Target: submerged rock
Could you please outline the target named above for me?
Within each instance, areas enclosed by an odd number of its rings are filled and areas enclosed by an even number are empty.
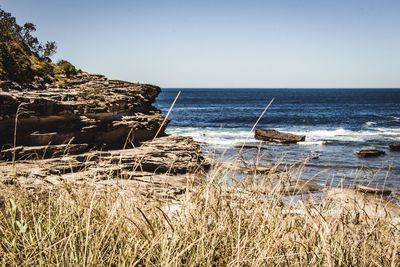
[[[256,139],[265,141],[282,143],[287,144],[300,142],[305,140],[305,136],[296,135],[294,134],[284,133],[271,129],[256,129],[255,136]]]

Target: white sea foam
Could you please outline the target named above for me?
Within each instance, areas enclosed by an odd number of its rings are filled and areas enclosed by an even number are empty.
[[[302,141],[304,142],[299,142],[296,144],[303,145],[314,145],[312,146],[319,145],[323,145],[327,142],[323,141]]]
[[[297,144],[307,146],[323,145],[329,142],[363,142],[371,140],[387,139],[392,140],[396,140],[400,139],[400,129],[390,128],[376,128],[368,130],[356,131],[347,130],[343,128],[339,128],[334,130],[314,130],[288,131],[284,129],[277,129],[277,130],[294,134],[306,136],[306,140]],[[225,148],[246,142],[259,142],[254,137],[254,132],[250,134],[250,129],[240,128],[219,128],[207,127],[203,128],[187,127],[180,128],[168,128],[166,133],[177,135],[190,136],[194,138],[194,140],[216,146]]]
[[[359,142],[364,140],[364,139],[360,134],[359,132],[356,132],[339,128],[340,129],[330,130],[320,130],[298,131],[289,131],[289,133],[297,134],[306,136],[306,140],[307,142],[330,141],[348,141]]]
[[[387,128],[381,127],[380,128],[376,128],[374,129],[382,134],[391,135],[400,135],[400,128]]]
[[[400,129],[396,128],[375,128],[367,130],[357,131],[353,131],[340,128],[333,130],[321,130],[299,131],[291,131],[290,133],[302,135],[306,135],[306,141],[310,142],[317,141],[338,141],[357,142],[361,142],[370,140],[389,139],[395,139],[400,138]]]
[[[364,124],[368,127],[378,124],[375,122],[369,121]]]
[[[215,128],[208,128],[210,127],[202,128],[197,128],[191,127],[189,128],[171,128],[167,130],[168,134],[180,135],[193,137],[196,141],[205,143],[219,147],[228,147],[233,146],[236,144],[246,142],[246,137],[248,141],[254,141],[254,134],[250,134],[250,129],[246,131],[245,129]]]

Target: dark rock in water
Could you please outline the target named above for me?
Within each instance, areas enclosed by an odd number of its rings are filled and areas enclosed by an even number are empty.
[[[255,136],[256,139],[265,141],[282,143],[287,144],[300,142],[305,140],[305,136],[296,135],[287,133],[282,133],[278,131],[271,129],[256,129]]]
[[[314,160],[319,159],[320,155],[321,154],[315,153],[311,153],[309,157],[309,159]]]
[[[400,144],[389,144],[390,150],[393,151],[399,152],[400,150]]]
[[[235,148],[246,149],[255,149],[264,150],[268,150],[268,148],[266,147],[254,145],[242,145],[238,144],[240,145],[235,145]]]
[[[364,149],[366,150],[362,150],[357,153],[359,158],[365,158],[378,157],[385,154],[385,152],[380,150],[374,149]]]
[[[359,191],[365,193],[374,194],[385,195],[389,195],[393,192],[391,190],[387,190],[379,188],[370,187],[361,185],[357,185],[357,191]]]
[[[10,147],[14,140],[14,128],[16,113],[19,106],[18,122],[16,136],[17,146],[39,146],[69,144],[87,144],[88,149],[94,147],[121,148],[125,145],[133,144],[137,145],[141,142],[153,139],[165,118],[152,104],[161,90],[159,87],[146,84],[139,84],[116,80],[110,80],[101,75],[82,73],[69,78],[64,85],[47,85],[46,89],[21,88],[17,90],[6,83],[2,84],[3,89],[0,93],[0,149],[4,147]],[[159,136],[165,135],[164,130],[168,123],[168,119],[160,131]]]

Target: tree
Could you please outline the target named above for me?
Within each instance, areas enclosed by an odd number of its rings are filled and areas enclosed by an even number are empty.
[[[50,56],[56,53],[57,47],[56,42],[52,41],[49,41],[44,44],[40,43],[38,39],[31,34],[36,31],[36,26],[32,23],[28,22],[22,27],[16,23],[16,19],[10,13],[6,12],[0,8],[0,29],[2,33],[2,38],[6,32],[10,32],[15,39],[22,41],[29,47],[30,51],[34,53],[39,57],[44,60],[51,62]]]
[[[22,30],[22,38],[23,40],[30,48],[35,49],[36,49],[39,44],[39,42],[37,38],[32,36],[31,33],[32,32],[36,31],[36,26],[32,23],[25,23]]]
[[[52,76],[54,75],[54,66],[50,64],[51,60],[50,57],[56,52],[57,46],[54,41],[42,43],[33,34],[36,30],[36,26],[32,23],[25,23],[22,27],[17,24],[15,17],[0,8],[0,79],[15,81],[19,83],[28,83],[36,79],[43,81],[50,81]]]
[[[51,61],[49,57],[53,55],[56,52],[57,48],[56,42],[52,41],[50,42],[48,41],[45,45],[43,52],[43,53],[42,57]]]

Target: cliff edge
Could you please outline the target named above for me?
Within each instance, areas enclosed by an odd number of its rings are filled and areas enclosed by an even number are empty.
[[[168,120],[163,123],[164,119],[159,110],[152,106],[161,89],[156,86],[145,84],[139,84],[115,80],[110,80],[101,75],[80,73],[65,80],[64,85],[48,85],[43,89],[35,89],[29,88],[16,90],[6,88],[0,91],[0,131],[2,135],[0,139],[0,147],[9,148],[14,142],[14,136],[17,146],[33,146],[71,144],[87,144],[87,148],[106,149],[138,146],[141,142],[153,139],[159,130],[159,136],[163,136]],[[13,131],[17,121],[16,132]]]
[[[186,189],[187,173],[195,173],[209,166],[201,154],[201,146],[190,137],[166,136],[165,131],[169,121],[152,105],[161,91],[158,86],[109,79],[102,75],[86,73],[76,69],[69,61],[61,60],[56,64],[52,63],[50,57],[56,50],[55,42],[40,43],[32,34],[36,29],[32,23],[26,23],[22,26],[18,25],[14,17],[0,8],[0,192],[10,184],[14,184],[35,190],[59,185],[89,183],[97,187],[123,183],[128,187],[145,193],[171,191],[180,194]]]

